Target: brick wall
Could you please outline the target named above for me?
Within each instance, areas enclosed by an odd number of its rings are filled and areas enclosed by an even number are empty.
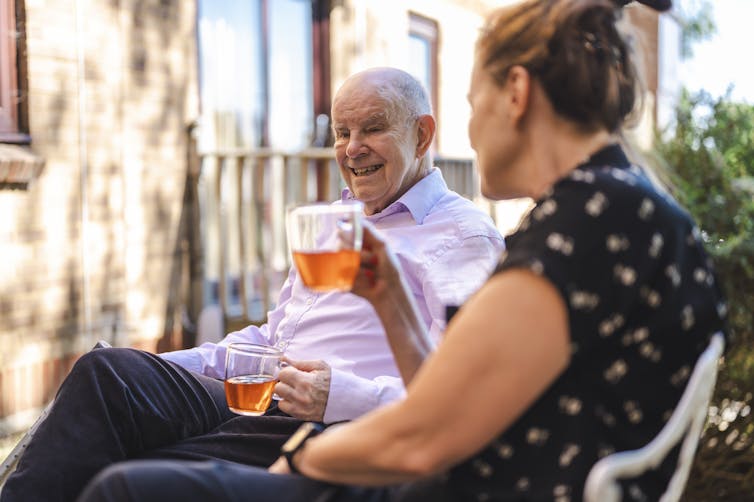
[[[177,342],[170,328],[172,322],[171,303],[179,280],[177,264],[183,255],[179,233],[187,165],[187,126],[197,115],[195,2],[179,0],[27,0],[25,4],[28,75],[28,111],[33,152],[45,160],[44,172],[24,190],[0,190],[0,436],[22,426],[52,395],[76,358],[101,338],[119,346],[134,346],[150,350],[172,348]]]

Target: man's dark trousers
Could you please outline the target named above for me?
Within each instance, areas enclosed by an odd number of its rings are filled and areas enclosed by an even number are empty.
[[[128,459],[178,459],[195,460],[218,459],[265,467],[274,462],[284,441],[302,423],[273,407],[262,417],[245,417],[234,414],[227,407],[222,382],[186,370],[151,353],[126,348],[104,348],[90,351],[78,360],[61,386],[54,403],[0,494],[0,502],[40,502],[73,501],[98,472],[111,464]]]

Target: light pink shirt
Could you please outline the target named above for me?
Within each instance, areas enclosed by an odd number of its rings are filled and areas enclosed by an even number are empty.
[[[217,378],[223,378],[225,349],[229,343],[242,341],[278,345],[284,348],[287,356],[295,360],[325,360],[332,368],[331,386],[324,418],[325,423],[353,419],[378,406],[402,397],[404,389],[381,324],[368,301],[349,293],[316,293],[306,289],[293,266],[280,292],[277,306],[268,313],[268,322],[260,327],[250,326],[229,334],[218,344],[206,343],[196,348],[160,354],[165,358],[193,371]],[[415,296],[421,315],[434,339],[438,342],[445,325],[445,305],[461,305],[488,277],[504,248],[503,240],[490,218],[468,200],[448,189],[439,169],[435,168],[398,200],[380,213],[367,217],[386,237],[399,261],[408,284]],[[344,189],[343,199],[351,198],[349,191]]]

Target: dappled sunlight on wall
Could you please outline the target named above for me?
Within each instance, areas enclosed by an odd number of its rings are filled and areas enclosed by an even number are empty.
[[[42,406],[50,398],[75,359],[101,338],[117,345],[135,345],[154,350],[173,322],[168,304],[174,298],[175,262],[180,259],[179,234],[188,164],[188,125],[197,119],[195,3],[175,0],[130,0],[115,2],[53,0],[25,1],[29,118],[33,152],[46,160],[44,173],[24,191],[0,191],[0,213],[5,219],[0,235],[0,402],[0,435],[21,423],[17,419]]]

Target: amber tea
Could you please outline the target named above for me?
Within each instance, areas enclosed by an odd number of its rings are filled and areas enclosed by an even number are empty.
[[[238,414],[254,416],[263,414],[268,408],[271,402],[283,354],[281,350],[275,347],[248,343],[233,343],[228,346],[226,357],[225,380],[224,384],[226,399],[230,410]]]
[[[340,250],[338,251],[310,252],[293,252],[293,258],[298,271],[306,285],[314,291],[324,291],[337,290],[346,291],[350,289],[358,271],[360,260],[359,251],[351,250]]]
[[[363,232],[361,220],[363,213],[363,206],[358,200],[336,204],[309,204],[288,209],[287,226],[289,244],[294,263],[302,280],[307,287],[318,292],[350,290],[358,271]]]
[[[230,378],[225,381],[225,389],[226,397],[230,410],[241,415],[255,416],[262,415],[268,408],[271,402],[274,388],[277,380],[270,375],[243,375]]]

